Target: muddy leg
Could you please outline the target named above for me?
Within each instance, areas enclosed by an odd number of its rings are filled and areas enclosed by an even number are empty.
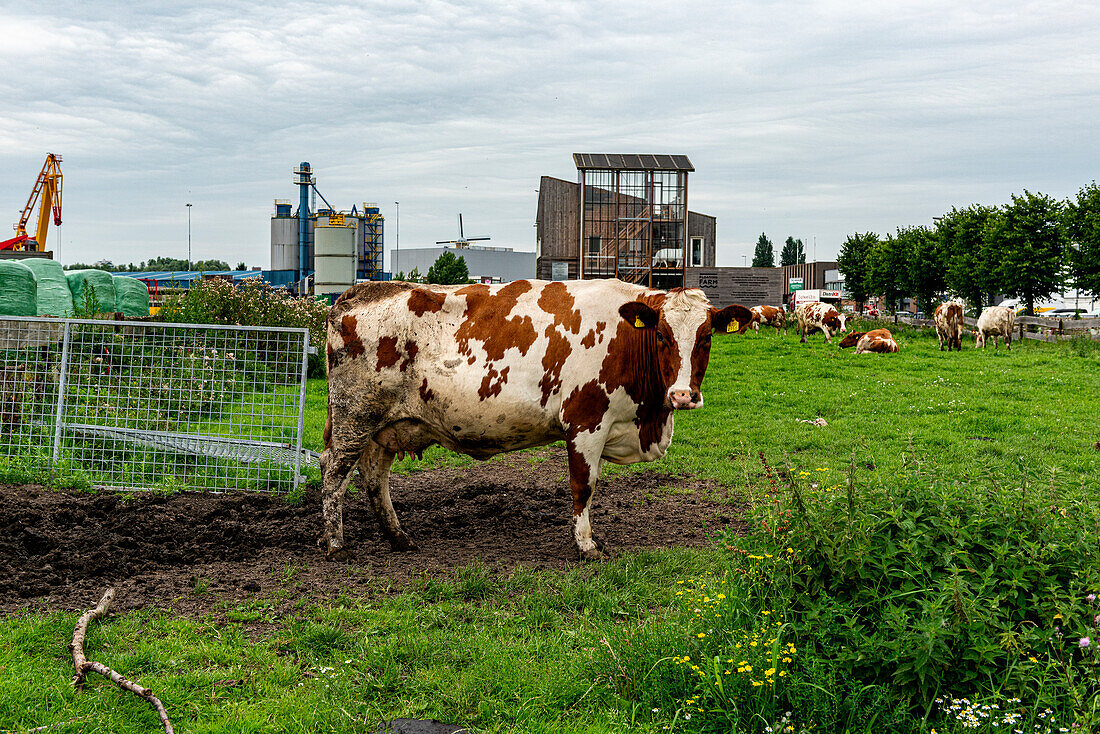
[[[582,560],[597,560],[603,557],[602,544],[592,533],[590,517],[590,504],[601,469],[602,437],[582,433],[581,437],[567,439],[570,485],[573,501],[573,519],[574,537]]]
[[[358,464],[359,472],[356,480],[358,488],[368,496],[378,519],[381,531],[395,551],[416,550],[418,545],[402,530],[391,501],[389,489],[390,468],[395,456],[373,441],[360,458]]]
[[[344,547],[342,514],[343,508],[343,499],[357,458],[337,453],[331,448],[327,448],[322,454],[320,461],[322,473],[322,514],[324,530],[318,543],[324,551],[330,555]]]

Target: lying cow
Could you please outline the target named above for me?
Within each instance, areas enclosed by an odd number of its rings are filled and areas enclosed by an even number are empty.
[[[785,313],[783,309],[765,305],[754,306],[750,309],[753,315],[752,324],[754,331],[758,332],[761,325],[773,326],[778,334],[781,328],[784,335],[787,333]]]
[[[849,332],[839,344],[840,348],[856,347],[856,354],[861,354],[866,352],[881,353],[893,353],[899,351],[898,346],[891,332],[886,328],[863,332]]]
[[[436,444],[478,458],[564,440],[567,446],[575,541],[583,559],[599,558],[601,550],[590,529],[589,506],[603,462],[624,464],[661,459],[672,442],[674,411],[702,407],[701,383],[708,365],[712,332],[745,333],[752,315],[743,305],[714,310],[700,289],[675,289],[667,293],[617,281],[550,282],[521,280],[504,285],[424,286],[401,282],[375,282],[356,285],[344,293],[329,312],[327,334],[329,409],[322,456],[324,532],[319,542],[331,556],[344,547],[342,508],[347,485],[358,468],[358,487],[371,502],[386,538],[395,550],[415,549],[415,543],[402,529],[389,497],[389,473],[394,458]]]
[[[975,334],[976,346],[984,349],[987,337],[992,336],[995,348],[999,347],[997,337],[1002,336],[1006,344],[1006,349],[1010,350],[1011,341],[1015,323],[1015,313],[1013,309],[997,306],[991,306],[983,310],[978,319]]]
[[[961,340],[963,328],[963,305],[957,301],[950,301],[939,304],[936,308],[934,314],[934,323],[942,352],[946,343],[947,351],[951,351],[953,346],[955,350],[961,351]]]
[[[815,330],[819,329],[824,333],[827,343],[831,343],[831,337],[846,330],[845,316],[830,305],[820,302],[808,302],[798,306],[795,312],[801,336],[800,342],[805,343],[807,334]]]

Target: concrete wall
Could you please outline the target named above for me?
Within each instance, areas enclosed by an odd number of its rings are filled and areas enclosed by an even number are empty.
[[[407,276],[413,268],[418,268],[421,276],[426,276],[429,269],[443,252],[450,252],[465,259],[470,277],[476,280],[482,276],[495,276],[504,282],[535,277],[535,252],[525,252],[466,248],[460,249],[439,246],[438,247],[390,250],[392,271],[396,279],[398,272],[404,272]]]
[[[701,288],[714,306],[720,308],[736,303],[749,307],[757,305],[767,305],[778,306],[784,303],[783,293],[784,283],[781,270],[777,268],[711,267],[687,268],[685,275],[685,287]]]

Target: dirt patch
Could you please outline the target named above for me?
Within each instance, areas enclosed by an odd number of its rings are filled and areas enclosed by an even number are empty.
[[[93,606],[108,584],[120,587],[115,611],[143,607],[169,607],[179,614],[200,615],[226,609],[228,603],[280,596],[286,606],[304,596],[316,600],[376,594],[402,587],[410,580],[480,561],[490,570],[506,573],[520,565],[562,570],[577,565],[578,555],[571,536],[571,500],[566,479],[564,450],[548,449],[540,454],[509,454],[463,469],[443,469],[393,477],[391,487],[395,508],[405,528],[421,546],[419,552],[392,552],[379,533],[374,515],[365,499],[351,494],[345,510],[345,539],[354,546],[355,558],[347,562],[328,561],[315,545],[321,532],[319,491],[312,488],[300,506],[288,505],[281,497],[256,493],[123,496],[112,492],[72,493],[35,486],[0,485],[0,614],[23,609],[81,610]],[[626,474],[601,483],[594,503],[592,524],[612,555],[628,550],[704,545],[710,533],[720,529],[743,530],[740,511],[723,486],[691,478],[649,471]]]

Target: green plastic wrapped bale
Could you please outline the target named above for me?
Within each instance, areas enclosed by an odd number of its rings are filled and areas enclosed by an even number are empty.
[[[0,260],[0,315],[17,316],[37,316],[37,285],[34,272],[25,265],[20,262],[12,260]]]
[[[20,261],[34,272],[37,280],[37,316],[65,317],[73,314],[73,301],[66,275],[61,264],[54,260],[42,258],[28,258]]]
[[[114,276],[114,280],[116,299],[116,309],[130,319],[149,316],[149,293],[148,286],[143,282],[132,277],[124,276]]]
[[[116,299],[114,282],[112,274],[106,271],[94,269],[68,271],[66,275],[74,305],[78,309],[82,309],[85,304],[85,291],[88,284],[92,285],[98,305],[97,313],[112,313],[116,311]]]

